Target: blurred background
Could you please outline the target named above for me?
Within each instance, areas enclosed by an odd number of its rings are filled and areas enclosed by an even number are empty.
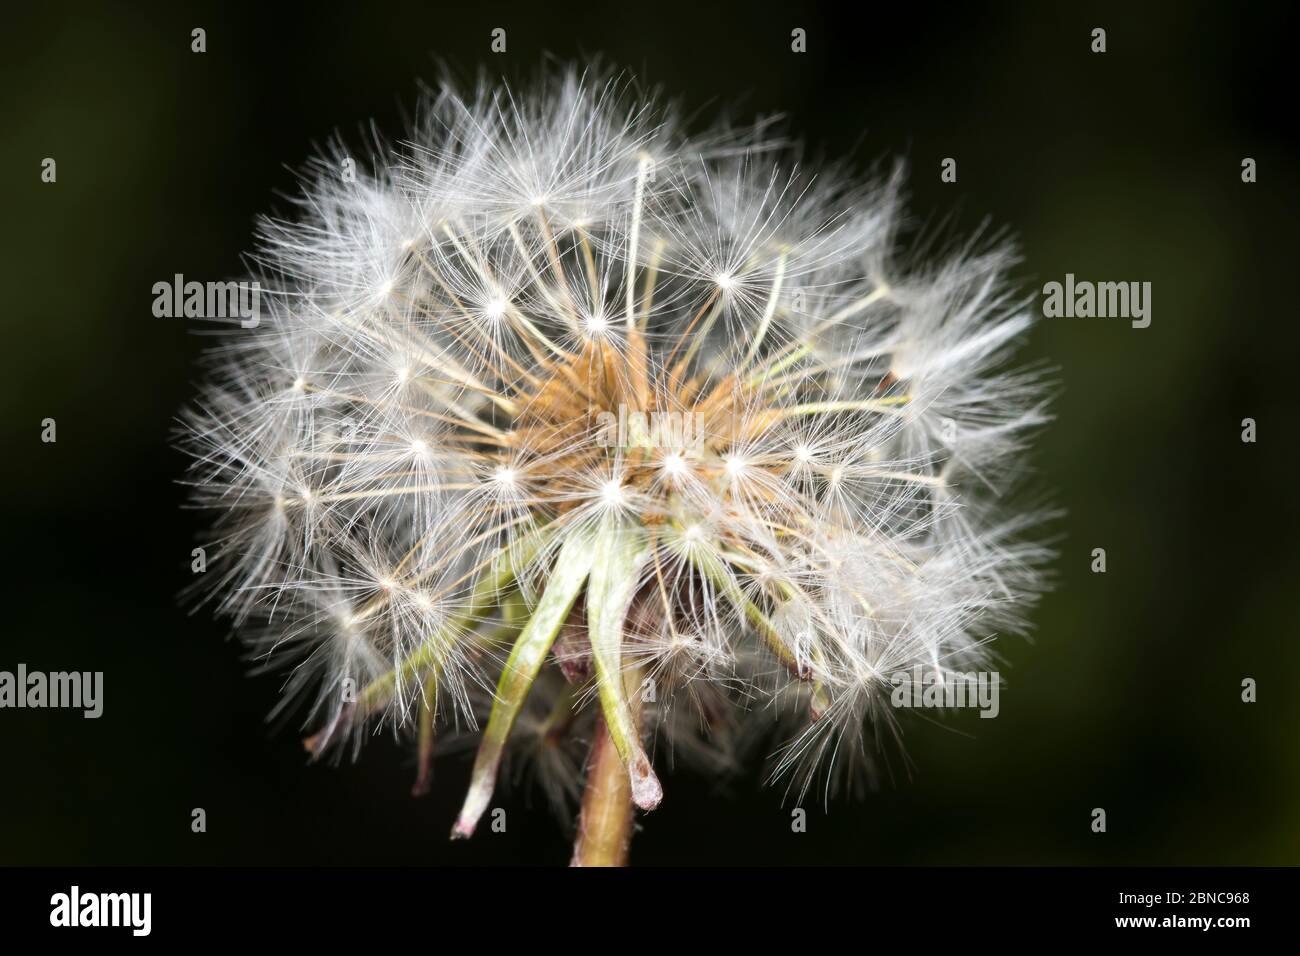
[[[1175,3],[1048,9],[1048,4],[862,5],[838,13],[793,1],[766,10],[760,5],[404,3],[160,7],[71,1],[8,11],[0,65],[6,340],[0,352],[7,571],[0,668],[103,670],[106,714],[97,721],[66,711],[0,711],[0,864],[566,863],[570,834],[525,792],[507,795],[509,831],[451,845],[446,838],[468,774],[467,761],[439,762],[434,794],[411,800],[412,756],[380,737],[355,766],[308,766],[296,734],[264,723],[280,681],[250,677],[224,625],[177,603],[206,519],[182,509],[184,459],[168,445],[174,414],[192,395],[196,356],[206,344],[191,322],[153,317],[151,285],[178,272],[207,279],[237,278],[255,218],[295,184],[290,170],[336,129],[353,138],[364,121],[398,137],[421,80],[435,81],[440,60],[467,74],[482,64],[524,78],[548,55],[624,66],[704,112],[733,104],[737,115],[781,112],[818,153],[908,162],[915,223],[967,234],[986,218],[1020,237],[1026,294],[1071,272],[1081,279],[1152,282],[1153,324],[1136,331],[1123,319],[1044,319],[1023,352],[1058,368],[1057,419],[1036,444],[1037,481],[1063,508],[1056,590],[1037,609],[1033,642],[1008,638],[1000,719],[907,723],[912,775],[861,800],[809,806],[808,833],[791,833],[789,807],[756,776],[718,785],[680,771],[633,845],[633,864],[1300,864],[1300,781],[1295,474],[1296,123],[1292,93],[1294,23],[1285,5]],[[508,54],[489,54],[489,32],[508,30]],[[958,159],[958,183],[940,182],[941,159]],[[40,183],[42,158],[57,159],[57,184]],[[40,443],[43,418],[57,419],[58,444]],[[1242,418],[1258,420],[1258,443],[1240,442]],[[207,810],[208,833],[190,832],[191,808]],[[807,30],[808,53],[790,53],[792,28]],[[1258,703],[1241,703],[1242,678],[1258,680]],[[1090,832],[1092,808],[1107,809],[1108,833]],[[1107,53],[1090,53],[1091,29],[1107,29]],[[1094,547],[1107,549],[1108,573],[1089,572]],[[1241,182],[1242,157],[1257,159],[1258,183]],[[190,53],[192,28],[207,30],[207,53]]]

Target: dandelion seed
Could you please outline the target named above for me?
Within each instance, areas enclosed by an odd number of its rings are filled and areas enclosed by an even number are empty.
[[[665,456],[662,464],[663,470],[666,474],[672,477],[677,478],[687,475],[689,472],[689,467],[684,456],[679,453],[675,452]]]
[[[896,255],[899,178],[859,183],[837,167],[814,176],[756,130],[686,136],[675,113],[618,82],[563,69],[544,74],[527,96],[491,88],[432,96],[404,146],[380,145],[373,170],[339,183],[340,144],[306,169],[299,218],[260,223],[257,278],[270,295],[257,331],[229,337],[184,428],[196,500],[216,513],[219,570],[204,577],[265,666],[288,671],[282,713],[303,701],[313,755],[354,753],[377,725],[416,738],[422,791],[433,755],[470,737],[478,750],[455,836],[471,835],[500,780],[529,777],[561,808],[582,796],[576,863],[622,863],[636,806],[651,810],[664,795],[653,762],[671,753],[715,776],[742,766],[754,740],[772,740],[770,771],[798,798],[872,772],[900,716],[888,705],[892,675],[927,667],[943,685],[990,664],[994,636],[1023,629],[1051,553],[1028,538],[1042,517],[1009,494],[1031,433],[1048,419],[1038,376],[1005,365],[1033,318],[1006,280],[1015,257],[1005,246],[966,247],[935,262],[905,262]],[[612,414],[629,440],[608,441]]]

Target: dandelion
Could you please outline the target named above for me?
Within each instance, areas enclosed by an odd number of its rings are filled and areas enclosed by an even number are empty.
[[[260,223],[257,273],[271,300],[257,329],[235,330],[212,355],[209,383],[184,422],[196,502],[216,511],[221,568],[210,591],[267,668],[287,668],[283,709],[305,700],[312,755],[351,753],[378,728],[415,738],[417,793],[434,786],[434,754],[477,747],[455,838],[471,836],[503,779],[532,778],[562,811],[580,800],[574,863],[624,863],[636,808],[652,810],[664,796],[657,769],[680,760],[723,774],[767,747],[772,773],[796,799],[879,769],[895,729],[890,676],[920,665],[945,676],[988,667],[994,635],[1022,627],[1048,552],[1025,538],[1042,515],[1008,509],[1005,492],[1021,470],[1026,436],[1046,419],[1037,374],[1003,369],[1031,317],[1005,280],[1015,257],[997,241],[958,248],[931,265],[898,261],[899,175],[864,183],[835,167],[813,174],[766,127],[691,137],[654,95],[604,77],[553,70],[524,97],[487,83],[467,97],[446,90],[425,103],[409,144],[377,143],[369,166],[344,179],[341,144],[307,168],[297,216]],[[611,420],[635,423],[610,439]]]

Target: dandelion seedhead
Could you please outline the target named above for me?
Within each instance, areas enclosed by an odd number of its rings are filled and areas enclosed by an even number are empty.
[[[212,592],[268,666],[289,665],[284,701],[309,698],[312,753],[353,749],[378,727],[411,732],[419,752],[417,791],[428,787],[432,754],[470,738],[478,749],[456,836],[472,832],[502,775],[533,777],[560,807],[573,803],[585,768],[613,762],[629,800],[649,810],[663,795],[653,764],[681,758],[718,773],[762,747],[799,798],[819,773],[870,768],[897,716],[889,701],[898,676],[919,666],[943,679],[989,668],[993,634],[1020,627],[1047,552],[1022,537],[1041,515],[1005,510],[1005,489],[1021,470],[1026,433],[1046,419],[1037,375],[1002,367],[1032,317],[1004,279],[1015,256],[995,240],[966,244],[923,264],[897,260],[898,175],[866,183],[835,167],[811,174],[766,126],[688,136],[673,111],[625,82],[553,69],[523,97],[486,83],[468,97],[445,91],[429,97],[407,144],[376,143],[368,164],[336,145],[307,169],[296,218],[263,220],[256,259],[264,299],[257,328],[233,329],[213,355],[210,382],[185,424],[197,502],[216,511],[222,559]],[[610,745],[587,758],[590,740]]]

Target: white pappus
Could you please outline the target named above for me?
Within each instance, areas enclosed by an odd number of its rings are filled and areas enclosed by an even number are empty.
[[[607,75],[550,68],[523,94],[490,82],[463,96],[449,85],[423,102],[407,143],[374,142],[364,160],[336,144],[308,166],[293,216],[262,221],[254,262],[265,297],[257,329],[233,328],[211,355],[206,384],[182,428],[196,502],[215,511],[220,563],[205,584],[267,667],[287,669],[284,704],[307,698],[313,753],[339,752],[379,727],[411,732],[419,752],[418,791],[428,788],[433,754],[476,746],[473,779],[454,835],[472,833],[502,773],[537,775],[559,807],[579,794],[586,744],[605,734],[617,754],[631,801],[648,810],[663,796],[655,767],[680,757],[715,773],[737,767],[761,745],[801,798],[818,773],[867,768],[894,727],[890,677],[920,665],[946,675],[990,668],[994,635],[1022,628],[1051,553],[1029,537],[1044,516],[1005,494],[1023,470],[1027,436],[1047,419],[1040,374],[1004,366],[1033,319],[1007,283],[1015,254],[1000,240],[972,242],[917,263],[899,255],[900,176],[863,180],[841,165],[812,170],[767,125],[692,135],[656,94]]]

